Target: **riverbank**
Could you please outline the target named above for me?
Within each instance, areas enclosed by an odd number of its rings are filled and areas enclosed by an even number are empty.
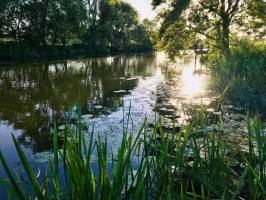
[[[260,114],[266,117],[266,95],[265,97],[266,89],[266,42],[264,41],[256,41],[245,38],[238,39],[233,39],[232,43],[233,43],[230,54],[226,57],[217,51],[211,51],[207,56],[203,57],[204,62],[209,68],[211,72],[211,87],[223,95],[222,101],[226,101],[236,106],[239,106],[247,110],[254,114]]]
[[[5,65],[25,63],[52,61],[67,59],[71,59],[88,58],[98,57],[110,55],[115,55],[127,53],[127,54],[136,53],[144,53],[153,51],[153,49],[147,48],[142,48],[131,46],[133,47],[123,50],[111,50],[113,49],[95,50],[91,49],[84,45],[79,44],[63,46],[61,45],[47,46],[35,47],[29,44],[4,43],[0,43],[0,66]]]

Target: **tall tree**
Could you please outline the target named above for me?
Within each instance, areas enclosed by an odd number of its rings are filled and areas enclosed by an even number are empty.
[[[21,0],[11,0],[7,1],[3,1],[6,2],[1,6],[3,10],[2,10],[1,14],[2,22],[2,34],[3,34],[8,38],[12,38],[17,42],[21,42],[25,24],[24,18],[25,16],[24,10],[25,2]]]
[[[240,20],[240,25],[244,24],[246,29],[243,29],[250,35],[252,35],[258,38],[264,38],[266,35],[266,1],[262,0],[251,0],[248,2],[248,6],[247,13],[249,16],[249,18],[248,18],[244,16],[242,17],[246,19],[241,21]]]
[[[7,2],[7,0],[2,0],[0,6],[0,38],[4,37],[5,33],[4,32],[5,21],[5,17],[4,13],[6,8]]]
[[[136,49],[143,45],[147,47],[151,44],[144,26],[140,24],[136,10],[126,3],[121,0],[2,0],[0,6],[0,38],[5,38],[20,43],[24,42],[30,44],[35,47],[54,45],[65,45],[77,43],[81,44],[85,46],[94,53],[105,53],[111,50],[119,51]]]
[[[163,4],[167,4],[169,8],[163,12],[162,16],[163,20],[163,28],[162,33],[170,29],[171,26],[175,25],[174,21],[183,21],[181,28],[186,28],[187,32],[200,34],[210,40],[214,41],[217,48],[221,50],[225,55],[230,55],[230,29],[235,23],[235,21],[239,15],[247,9],[247,0],[201,0],[197,1],[189,0],[178,0],[180,1],[172,0],[167,1],[165,0],[153,0],[153,4],[155,7]],[[185,27],[182,27],[184,25],[185,23]],[[182,31],[179,32],[183,33]]]
[[[143,27],[139,23],[137,11],[128,4],[119,0],[105,0],[101,1],[100,12],[99,29],[98,29],[102,39],[105,41],[106,45],[110,47],[113,51],[129,50],[132,46],[136,45],[137,40],[141,39],[138,36],[141,34],[148,34],[145,32],[143,32]]]
[[[81,0],[57,0],[60,2],[55,5],[56,7],[53,12],[54,14],[51,19],[52,21],[51,26],[53,27],[52,31],[54,36],[53,39],[54,41],[59,40],[63,45],[67,45],[67,41],[72,41],[76,39],[81,39],[85,33],[86,31],[86,22],[88,18],[87,14],[87,10],[85,1]]]
[[[86,28],[86,32],[83,36],[82,39],[85,44],[92,50],[97,50],[99,45],[98,43],[99,38],[99,34],[97,34],[97,28],[100,18],[101,7],[103,6],[106,0],[87,0],[87,15]]]

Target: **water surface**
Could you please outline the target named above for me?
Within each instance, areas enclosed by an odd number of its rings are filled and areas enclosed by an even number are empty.
[[[195,67],[194,55],[190,54],[181,61],[173,63],[169,61],[164,53],[151,53],[149,54],[127,55],[79,60],[74,60],[46,63],[28,64],[13,66],[0,66],[0,147],[10,166],[17,165],[18,159],[11,138],[11,133],[14,133],[30,160],[44,167],[52,145],[51,132],[55,123],[62,129],[66,118],[78,105],[81,109],[83,124],[89,129],[94,123],[96,132],[107,136],[111,149],[118,148],[122,135],[122,124],[123,114],[130,109],[133,124],[129,127],[135,132],[147,116],[151,125],[155,119],[155,112],[162,117],[165,127],[170,128],[174,122],[178,125],[190,119],[201,104],[207,105],[211,103],[208,87],[208,81],[209,77],[205,67],[199,64]],[[1,166],[0,173],[4,175]],[[89,136],[89,130],[85,130]]]

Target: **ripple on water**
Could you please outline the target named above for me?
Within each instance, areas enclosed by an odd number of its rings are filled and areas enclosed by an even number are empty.
[[[179,63],[172,63],[168,61],[165,54],[156,54],[158,55],[140,56],[120,56],[96,59],[92,59],[49,64],[40,64],[36,66],[20,67],[5,70],[1,68],[0,73],[0,83],[8,86],[10,82],[12,87],[6,89],[8,92],[2,95],[8,100],[5,102],[6,106],[2,106],[0,112],[0,121],[8,121],[9,124],[14,124],[14,129],[22,130],[23,134],[18,136],[22,144],[36,152],[44,151],[51,148],[51,139],[49,132],[56,118],[61,126],[64,122],[65,113],[61,109],[67,110],[75,103],[81,105],[86,104],[82,109],[82,121],[87,129],[85,137],[89,137],[91,129],[94,123],[95,128],[95,132],[103,137],[107,135],[110,148],[117,148],[121,140],[123,131],[123,114],[127,113],[130,103],[131,115],[129,126],[130,131],[136,132],[146,116],[151,124],[155,122],[155,111],[158,112],[156,117],[161,116],[167,125],[175,122],[178,124],[188,121],[197,111],[201,103],[207,106],[212,102],[212,98],[209,98],[209,92],[207,87],[208,81],[208,73],[202,65],[202,69],[195,69],[193,55],[186,56],[185,62]],[[31,140],[25,139],[24,134],[32,139]],[[24,85],[20,77],[25,77]],[[43,77],[46,77],[44,85]],[[5,76],[10,73],[10,77]],[[42,157],[46,155],[45,152]],[[49,87],[47,87],[49,81]]]

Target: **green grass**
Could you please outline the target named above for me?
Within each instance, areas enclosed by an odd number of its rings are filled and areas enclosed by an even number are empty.
[[[29,179],[32,190],[26,190],[23,180],[18,176],[14,176],[12,172],[8,167],[3,154],[0,152],[0,159],[8,177],[8,180],[1,178],[1,182],[9,192],[10,198],[14,197],[18,199],[105,199],[205,199],[266,199],[266,141],[261,122],[259,118],[251,119],[247,118],[248,154],[235,149],[230,143],[230,139],[223,133],[218,123],[211,132],[207,127],[205,116],[203,110],[197,119],[188,125],[184,125],[178,133],[166,134],[159,118],[154,129],[149,130],[146,118],[136,134],[127,131],[127,122],[124,122],[125,131],[118,152],[108,152],[108,139],[98,137],[97,143],[92,138],[96,134],[92,132],[89,139],[85,139],[79,118],[75,130],[68,128],[64,130],[62,147],[58,147],[58,132],[54,131],[53,149],[54,157],[49,163],[49,173],[36,176],[30,164],[13,135],[13,140],[18,154]],[[96,152],[97,160],[97,171],[92,170],[92,160],[93,152]],[[64,178],[59,176],[60,169],[64,171]],[[138,161],[137,167],[132,161],[135,157]],[[108,158],[111,153],[111,162]],[[110,165],[112,170],[107,170]]]

